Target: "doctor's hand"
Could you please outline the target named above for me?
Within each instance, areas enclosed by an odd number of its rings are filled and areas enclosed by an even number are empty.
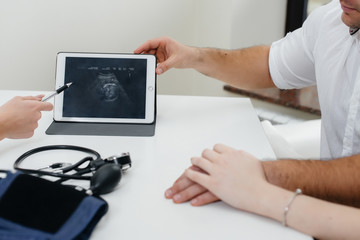
[[[38,121],[41,117],[41,111],[49,111],[53,109],[53,105],[48,102],[40,102],[44,95],[39,95],[37,96],[30,96],[22,97],[18,96],[13,98],[0,107],[0,140],[7,138],[15,139],[24,138],[28,138],[34,135],[34,130],[38,127]]]
[[[207,189],[212,193],[223,201],[236,208],[253,212],[256,212],[259,205],[257,200],[261,201],[262,195],[270,188],[270,184],[266,180],[262,166],[259,160],[247,152],[236,150],[230,147],[220,144],[216,144],[212,150],[208,149],[203,151],[202,157],[195,157],[191,159],[192,164],[203,170],[202,172],[188,168],[185,172],[185,176]]]
[[[156,73],[160,75],[161,74],[172,68],[187,68],[192,67],[192,61],[197,57],[198,53],[197,48],[187,46],[180,43],[170,38],[166,37],[162,37],[147,41],[136,49],[134,52],[136,54],[151,54],[155,55],[157,59],[158,65],[156,69]]]
[[[195,182],[190,179],[183,173],[174,183],[172,187],[171,187],[165,191],[165,197],[169,199],[173,199],[174,203],[181,203],[189,201],[194,206],[200,206],[217,201],[220,199],[210,192],[205,188],[199,184]],[[192,167],[187,168],[195,171],[204,172],[199,168],[195,166],[190,166]]]

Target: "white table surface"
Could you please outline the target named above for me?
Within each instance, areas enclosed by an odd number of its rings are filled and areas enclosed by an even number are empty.
[[[239,98],[178,96],[165,96],[159,95],[158,99],[157,120],[155,137],[120,137],[98,136],[74,136],[46,135],[45,131],[52,121],[52,112],[43,112],[43,117],[39,123],[39,127],[32,138],[23,140],[12,140],[6,139],[0,142],[0,169],[12,169],[13,162],[24,152],[34,148],[46,145],[59,144],[77,145],[93,149],[99,152],[103,158],[129,151],[134,165],[123,177],[117,189],[113,192],[102,197],[109,203],[109,211],[98,224],[92,235],[91,239],[195,239],[293,239],[313,239],[292,229],[283,227],[280,223],[263,217],[236,210],[222,202],[215,203],[200,207],[192,207],[189,203],[175,204],[170,200],[164,199],[164,192],[174,181],[190,164],[190,157],[199,156],[204,148],[210,148],[217,143],[221,143],[245,150],[261,159],[271,159],[275,157],[249,99]],[[33,167],[46,165],[45,161],[59,162],[66,158],[74,162],[80,159],[80,153],[66,151],[62,153],[45,153],[26,162]],[[0,95],[0,105],[16,95],[34,95],[41,92],[30,91],[9,91],[1,90]]]

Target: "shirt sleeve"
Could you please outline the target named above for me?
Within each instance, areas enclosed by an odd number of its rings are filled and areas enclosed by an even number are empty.
[[[287,89],[302,88],[308,86],[315,85],[316,83],[315,62],[313,54],[313,50],[317,43],[318,34],[321,27],[321,22],[324,15],[335,1],[334,1],[329,4],[319,8],[312,12],[306,20],[301,28],[289,33],[283,38],[278,41],[274,42],[271,46],[269,58],[269,63],[270,73],[274,83],[279,89]]]

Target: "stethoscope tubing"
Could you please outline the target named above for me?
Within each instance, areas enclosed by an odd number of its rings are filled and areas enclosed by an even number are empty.
[[[72,179],[79,180],[90,180],[92,176],[81,176],[84,174],[91,172],[91,170],[89,167],[83,168],[78,168],[87,161],[91,162],[102,158],[97,151],[87,148],[78,146],[70,145],[49,145],[32,149],[26,152],[17,158],[13,165],[14,169],[27,173],[34,174],[42,176],[46,175],[47,176],[57,177],[62,179],[61,181]],[[58,173],[47,171],[32,169],[21,168],[20,165],[26,158],[37,153],[45,151],[49,151],[50,150],[73,150],[88,153],[94,155],[95,159],[91,157],[86,157],[82,159],[76,163],[68,167],[65,167],[62,171],[62,173]],[[71,171],[74,170],[77,172],[74,174],[64,174],[67,172]]]

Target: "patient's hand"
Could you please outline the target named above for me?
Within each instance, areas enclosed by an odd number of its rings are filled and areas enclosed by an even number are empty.
[[[197,170],[187,169],[185,172],[186,177],[191,180],[200,184],[217,196],[223,201],[236,208],[260,214],[264,214],[265,210],[259,211],[264,202],[263,197],[275,191],[275,187],[267,182],[265,176],[263,168],[259,159],[244,151],[238,150],[222,144],[216,144],[213,149],[205,149],[202,154],[202,157],[193,157],[191,161],[193,165],[201,168],[203,172]]]
[[[165,195],[166,198],[171,199],[176,203],[182,203],[187,201],[191,201],[192,206],[199,206],[214,202],[220,199],[200,185],[194,182],[185,176],[185,174],[183,174],[174,182],[173,186],[166,190]],[[198,171],[203,172],[201,169],[195,166],[191,166],[190,169]]]

